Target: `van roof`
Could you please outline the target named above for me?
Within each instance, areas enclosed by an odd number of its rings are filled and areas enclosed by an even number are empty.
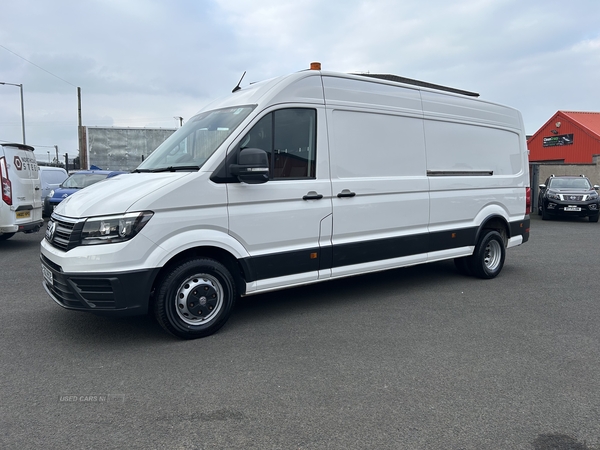
[[[427,82],[413,79],[390,74],[382,74],[360,73],[353,73],[350,75],[354,75],[367,77],[380,79],[423,87],[431,89],[440,90],[478,98],[481,94],[473,92]]]
[[[294,73],[258,82],[252,82],[231,94],[216,99],[205,105],[199,112],[246,105],[258,106],[288,102],[318,104],[324,104],[322,85],[309,79],[318,77],[322,80],[326,78],[349,79],[371,84],[385,84],[428,93],[444,95],[479,102],[480,108],[491,110],[486,113],[493,115],[491,119],[481,119],[485,122],[506,125],[520,129],[522,120],[520,113],[513,108],[500,104],[481,99],[477,93],[406,78],[390,75],[373,74],[373,76],[363,74],[331,72],[320,70],[302,70]],[[473,108],[465,108],[466,117],[474,118],[468,112]],[[455,99],[448,98],[448,102],[455,102]],[[295,84],[291,90],[287,88]]]
[[[0,145],[4,147],[16,147],[22,150],[34,151],[34,148],[25,144],[13,143],[1,143]]]

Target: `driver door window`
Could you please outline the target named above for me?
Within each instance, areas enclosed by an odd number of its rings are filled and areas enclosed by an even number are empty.
[[[240,148],[258,148],[267,152],[270,166],[270,176],[271,180],[290,179],[315,178],[316,142],[316,109],[289,108],[275,111],[268,114],[259,121],[241,141]]]

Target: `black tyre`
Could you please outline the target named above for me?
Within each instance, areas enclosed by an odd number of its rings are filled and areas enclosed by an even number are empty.
[[[546,212],[545,208],[542,207],[542,220],[548,220],[550,219],[550,215]]]
[[[5,234],[0,234],[0,241],[4,241],[10,239],[11,237],[15,235],[15,233],[3,233]]]
[[[468,276],[472,276],[472,274],[471,270],[469,266],[469,257],[461,257],[459,258],[454,258],[454,264],[458,272],[463,275]]]
[[[537,214],[541,216],[542,214],[542,207],[540,204],[537,209]]]
[[[501,235],[496,231],[484,230],[472,256],[469,259],[469,268],[474,276],[485,279],[490,279],[496,277],[502,269],[505,258],[505,246]]]
[[[589,217],[589,221],[592,222],[598,222],[600,217],[600,214],[595,214],[597,215],[590,215]]]
[[[166,273],[164,277],[157,287],[154,308],[156,319],[165,330],[178,337],[186,339],[193,339],[211,335],[221,328],[229,318],[237,296],[233,277],[227,268],[216,260],[200,258],[184,261]]]

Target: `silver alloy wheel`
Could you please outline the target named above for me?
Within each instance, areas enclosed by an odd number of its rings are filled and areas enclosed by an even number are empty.
[[[486,267],[489,271],[493,272],[497,270],[502,260],[502,248],[500,243],[496,240],[490,240],[487,245],[485,249],[484,256],[484,263]]]
[[[192,325],[202,325],[212,320],[219,312],[223,305],[223,289],[217,278],[207,274],[198,274],[189,278],[180,285],[175,298],[175,308],[180,319],[186,323]]]

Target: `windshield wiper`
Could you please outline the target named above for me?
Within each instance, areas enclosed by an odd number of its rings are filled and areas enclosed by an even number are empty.
[[[169,167],[154,169],[150,171],[154,173],[159,172],[169,172],[182,171],[186,171],[199,170],[201,166],[193,165],[190,165],[186,166],[169,166]]]
[[[140,173],[144,172],[145,173],[152,172],[151,170],[147,169],[136,169],[131,172],[132,173]]]

